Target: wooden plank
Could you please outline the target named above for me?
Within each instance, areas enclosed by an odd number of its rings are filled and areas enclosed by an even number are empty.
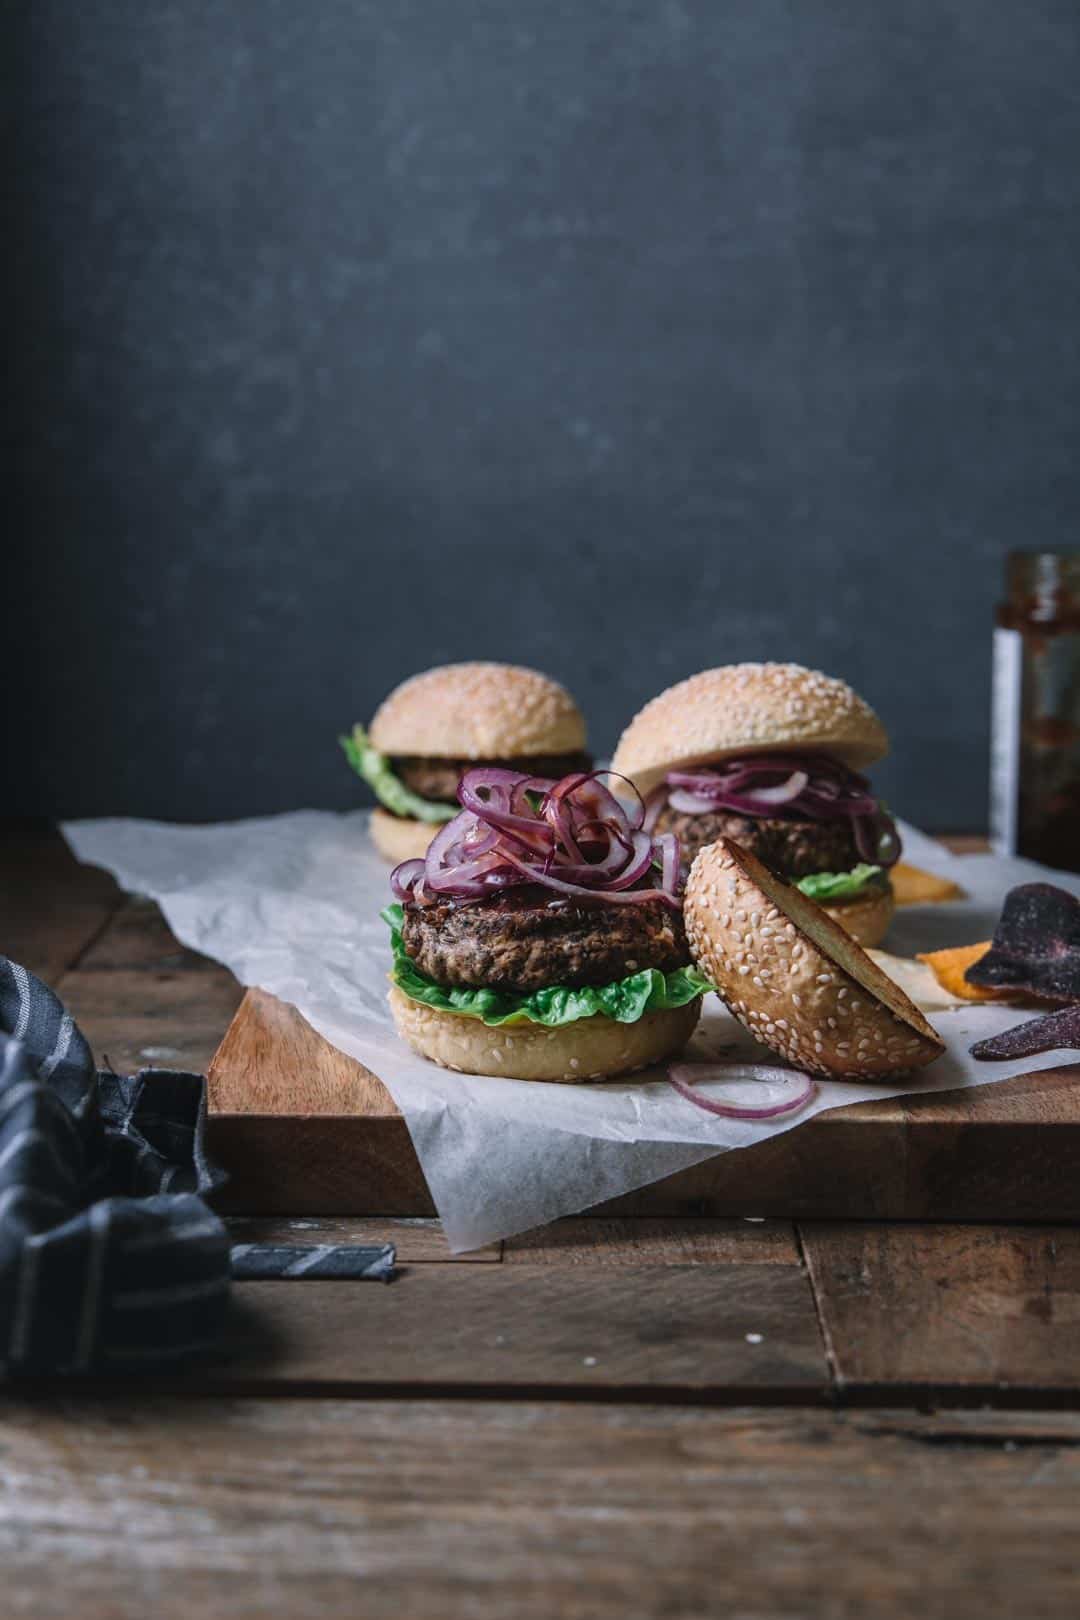
[[[248,1214],[433,1216],[437,1213],[403,1119],[314,1116],[210,1114],[206,1138],[211,1156],[228,1171],[230,1180],[216,1199],[222,1211]]]
[[[756,1147],[718,1157],[596,1208],[604,1215],[669,1215],[993,1219],[1080,1219],[1080,1065],[1002,1082],[978,1090],[909,1099],[887,1099],[832,1111]],[[234,1178],[224,1206],[253,1213],[428,1214],[434,1209],[404,1122],[384,1086],[359,1064],[332,1049],[296,1012],[261,992],[248,992],[210,1068],[211,1148]]]
[[[137,1403],[6,1404],[0,1424],[0,1537],[8,1612],[50,1620],[178,1620],[200,1612],[222,1620],[422,1620],[626,1620],[627,1616],[751,1615],[757,1620],[928,1615],[929,1620],[1070,1620],[1080,1609],[1076,1532],[1080,1477],[1080,1418],[1055,1415],[1034,1431],[1026,1415],[984,1437],[976,1414],[959,1414],[949,1436],[865,1428],[862,1415],[436,1402],[184,1401],[144,1397]]]
[[[121,903],[123,895],[110,875],[98,868],[80,865],[54,826],[43,822],[4,822],[0,845],[0,950],[55,988]]]
[[[610,1399],[620,1394],[741,1399],[752,1393],[772,1400],[822,1397],[829,1380],[810,1288],[799,1266],[745,1264],[572,1269],[428,1264],[406,1269],[390,1286],[317,1284],[285,1287],[272,1281],[237,1285],[234,1319],[228,1343],[212,1363],[191,1370],[185,1381],[198,1388],[258,1390],[271,1387],[359,1392],[441,1390],[572,1393]]]
[[[262,1243],[304,1245],[345,1244],[361,1246],[394,1243],[399,1265],[436,1262],[449,1263],[499,1263],[502,1258],[502,1246],[496,1242],[461,1255],[452,1254],[440,1222],[435,1218],[235,1217],[226,1220],[232,1243]]]
[[[507,1263],[568,1267],[712,1264],[769,1264],[798,1265],[799,1256],[792,1224],[781,1221],[720,1220],[708,1218],[642,1219],[569,1218],[504,1241],[504,1257]]]
[[[213,1113],[289,1116],[329,1115],[401,1120],[401,1116],[385,1086],[361,1064],[342,1053],[317,1034],[295,1008],[255,988],[247,991],[212,1061],[208,1075],[208,1106]]]
[[[1007,1390],[1075,1392],[1080,1389],[1080,1230],[1064,1227],[896,1226],[856,1223],[800,1227],[827,1350],[839,1389],[851,1395],[894,1385],[953,1391],[984,1391],[998,1399]]]
[[[104,970],[143,970],[149,973],[187,971],[220,972],[220,965],[211,959],[180,944],[170,928],[158,904],[147,897],[126,895],[112,917],[108,927],[85,954],[80,963],[81,968],[89,971]]]
[[[83,1030],[100,1064],[108,1061],[119,1072],[128,1073],[148,1066],[205,1072],[243,992],[227,968],[212,966],[197,972],[182,966],[174,968],[81,968],[67,976],[62,987],[65,1004]]]

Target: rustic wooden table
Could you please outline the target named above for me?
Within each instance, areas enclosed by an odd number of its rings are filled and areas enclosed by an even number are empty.
[[[0,1537],[6,1614],[81,1620],[154,1616],[459,1616],[583,1620],[638,1616],[910,1616],[1074,1616],[1080,1609],[1080,1247],[1074,1227],[655,1219],[578,1219],[454,1260],[434,1220],[276,1220],[236,1221],[243,1238],[318,1242],[325,1232],[394,1239],[403,1271],[393,1284],[274,1281],[237,1285],[231,1340],[215,1363],[166,1384],[8,1390],[0,1408]],[[153,905],[123,896],[103,873],[78,867],[54,833],[26,826],[8,830],[0,860],[0,947],[57,986],[99,1055],[123,1071],[153,1063],[204,1070],[241,997],[231,974],[178,946]]]

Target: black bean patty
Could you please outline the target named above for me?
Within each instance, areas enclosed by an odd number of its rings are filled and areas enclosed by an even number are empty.
[[[683,877],[699,850],[724,835],[749,851],[780,876],[793,880],[815,873],[848,871],[861,860],[849,821],[840,819],[828,822],[745,816],[725,811],[695,814],[674,811],[666,804],[657,821],[655,832],[675,832],[680,840]]]
[[[401,781],[414,793],[435,802],[456,803],[458,785],[462,775],[467,771],[482,765],[511,769],[534,776],[558,779],[573,772],[590,770],[593,762],[587,753],[570,753],[556,756],[527,756],[510,760],[472,761],[420,756],[403,756],[392,759],[393,769]]]
[[[522,885],[477,902],[440,901],[425,908],[411,901],[404,905],[403,943],[406,952],[423,974],[446,987],[483,988],[528,993],[553,985],[572,987],[606,984],[650,966],[668,973],[691,962],[681,914],[661,901],[625,904],[560,899],[542,886]]]

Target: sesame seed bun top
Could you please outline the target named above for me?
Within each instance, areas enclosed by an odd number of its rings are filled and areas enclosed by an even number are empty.
[[[886,755],[888,738],[876,713],[843,681],[791,663],[741,663],[701,672],[667,689],[643,707],[622,734],[612,764],[613,770],[631,779],[643,794],[659,784],[669,770],[709,764],[735,755],[789,749],[826,753],[857,770]]]
[[[945,1044],[906,994],[824,910],[771,872],[747,850],[723,838],[699,852],[688,878],[684,909],[688,940],[696,962],[733,1013],[757,1039],[803,1071],[832,1078],[875,1079],[922,1067],[942,1054]]]
[[[584,721],[570,694],[554,680],[532,669],[492,662],[468,662],[437,667],[409,678],[390,693],[377,710],[368,730],[373,746],[384,754],[486,760],[583,751],[586,740]]]

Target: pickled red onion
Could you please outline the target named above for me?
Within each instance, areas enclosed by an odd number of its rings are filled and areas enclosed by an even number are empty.
[[[670,1066],[667,1071],[668,1081],[679,1094],[699,1108],[716,1115],[745,1121],[766,1120],[785,1116],[798,1110],[817,1093],[817,1084],[808,1074],[776,1066],[741,1062],[677,1064]],[[748,1081],[786,1087],[789,1094],[778,1102],[755,1105],[744,1105],[701,1094],[695,1086],[718,1080],[731,1084],[743,1084]]]
[[[498,767],[476,767],[463,775],[458,794],[463,810],[438,830],[424,858],[403,862],[391,872],[391,888],[398,899],[430,904],[441,898],[480,899],[502,888],[529,883],[544,885],[559,894],[622,904],[663,903],[678,909],[679,845],[674,833],[655,838],[644,827],[646,807],[630,783],[624,784],[637,803],[629,811],[599,779],[608,772],[576,773],[557,782]]]
[[[664,787],[650,794],[645,825],[654,825],[665,796],[671,809],[684,814],[702,814],[725,810],[748,816],[774,816],[821,820],[848,819],[861,860],[888,868],[899,858],[900,840],[893,820],[874,797],[865,778],[825,755],[765,753],[723,760],[714,765],[668,772]]]

